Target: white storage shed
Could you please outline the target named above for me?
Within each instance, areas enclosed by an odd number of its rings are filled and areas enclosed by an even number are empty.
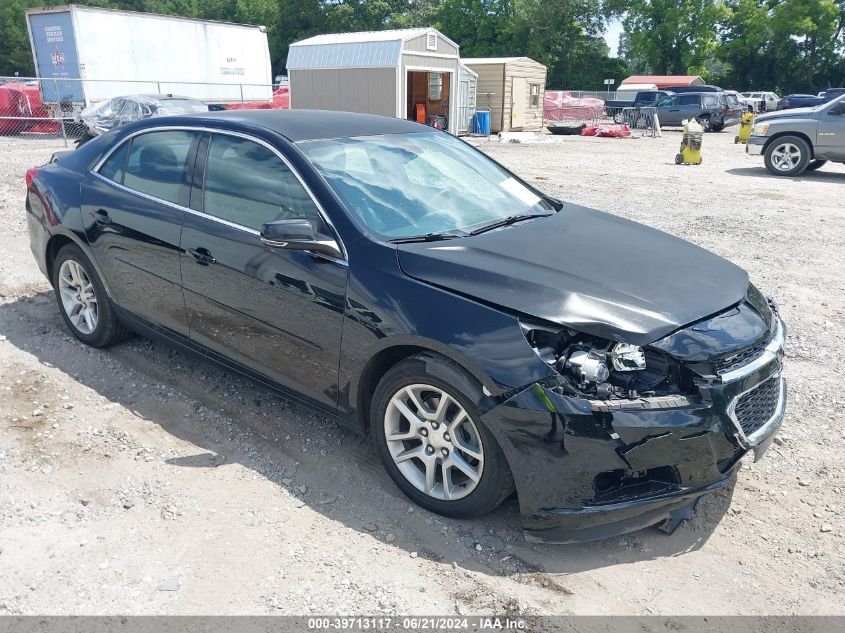
[[[456,135],[460,126],[458,112],[460,67],[459,46],[434,28],[395,30],[319,35],[291,44],[288,54],[287,65],[292,109],[318,109],[370,113],[408,119],[446,128],[450,132]]]

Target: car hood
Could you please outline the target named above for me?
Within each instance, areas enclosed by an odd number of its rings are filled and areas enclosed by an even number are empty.
[[[814,107],[803,107],[801,108],[797,108],[779,111],[767,114],[762,114],[757,117],[755,123],[770,121],[777,119],[799,118],[816,112]]]
[[[406,243],[397,245],[400,266],[408,276],[489,304],[606,338],[645,346],[687,325],[735,305],[744,298],[748,285],[748,275],[737,266],[693,244],[648,227],[606,213],[566,204],[559,213],[470,237],[437,242]]]

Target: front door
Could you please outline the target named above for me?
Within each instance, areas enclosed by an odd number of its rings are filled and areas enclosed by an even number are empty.
[[[674,96],[667,99],[662,100],[658,108],[658,114],[661,125],[672,126],[679,125],[681,120],[680,107],[678,103],[679,96]]]
[[[336,409],[339,354],[348,268],[345,262],[302,251],[267,246],[258,235],[264,223],[291,218],[306,218],[321,234],[332,234],[311,196],[287,164],[270,148],[257,141],[216,133],[206,137],[197,156],[197,180],[191,194],[191,212],[186,215],[182,238],[182,275],[191,339],[325,408]]]
[[[190,192],[187,175],[192,168],[200,133],[189,131],[173,130],[143,133],[125,142],[109,156],[97,172],[99,177],[86,179],[82,185],[82,215],[87,238],[116,304],[155,325],[187,336],[187,324],[181,288],[179,251],[180,235]]]
[[[820,113],[817,136],[817,153],[829,160],[845,161],[845,100],[841,100],[826,108],[826,111]]]
[[[511,104],[511,123],[510,128],[514,130],[521,130],[525,125],[527,93],[527,80],[523,77],[512,77]]]

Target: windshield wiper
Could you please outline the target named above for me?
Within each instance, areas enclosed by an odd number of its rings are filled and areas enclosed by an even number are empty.
[[[464,236],[458,234],[446,232],[434,232],[423,235],[403,238],[390,239],[391,244],[392,243],[430,242],[459,238]]]
[[[476,235],[491,230],[505,226],[511,225],[518,222],[535,218],[546,217],[554,214],[550,213],[544,213],[540,214],[525,214],[509,216],[503,219],[481,227],[470,232],[470,235]]]

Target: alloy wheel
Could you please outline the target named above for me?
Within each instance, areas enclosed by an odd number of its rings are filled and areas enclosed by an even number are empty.
[[[775,148],[771,156],[771,161],[775,168],[781,171],[789,171],[793,169],[800,163],[802,156],[800,148],[792,143],[783,143]]]
[[[423,384],[413,384],[401,388],[390,399],[384,415],[384,428],[387,447],[394,462],[404,478],[419,490],[432,498],[449,501],[466,497],[476,488],[482,476],[484,464],[484,452],[480,433],[468,413],[458,401],[440,388]]]
[[[96,329],[98,321],[98,308],[96,295],[92,281],[82,265],[71,259],[67,259],[61,265],[58,277],[59,290],[63,309],[72,325],[82,334],[89,335]]]

